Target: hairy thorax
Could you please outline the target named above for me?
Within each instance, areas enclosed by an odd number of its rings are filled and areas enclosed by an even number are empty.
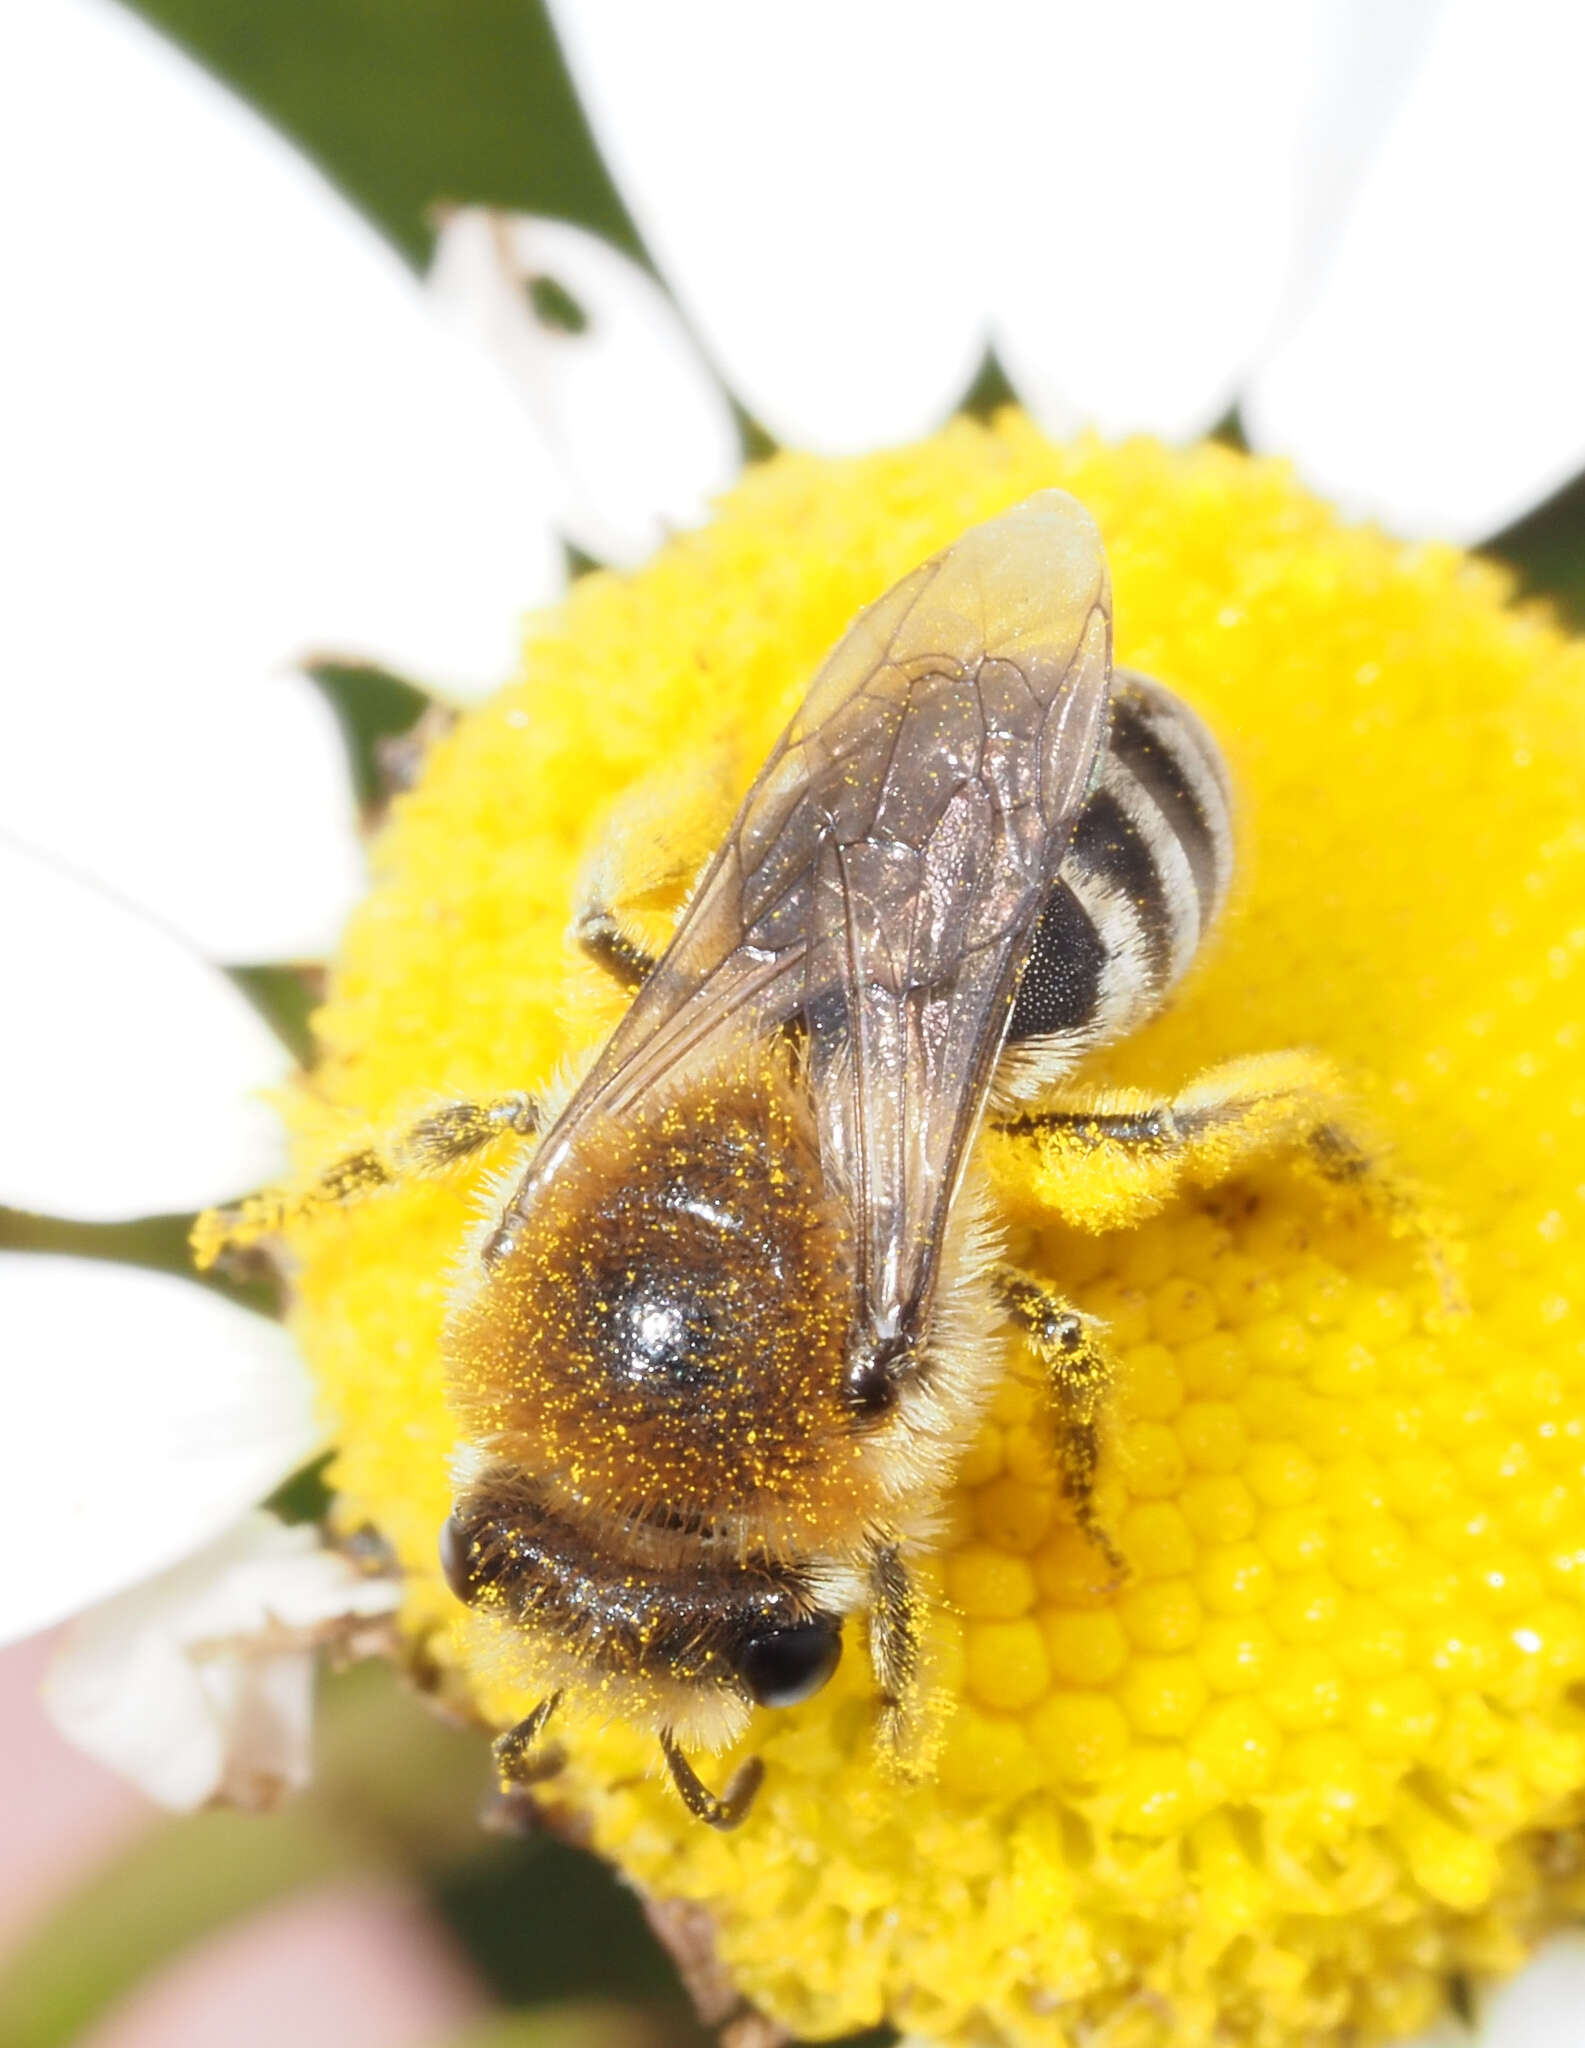
[[[450,1333],[452,1385],[471,1441],[481,1454],[537,1476],[539,1497],[558,1514],[642,1523],[653,1540],[741,1537],[794,1554],[862,1522],[869,1506],[868,1447],[841,1389],[854,1300],[849,1237],[822,1186],[814,1130],[782,1057],[770,1054],[705,1077],[587,1130],[537,1189],[530,1227],[517,1233],[454,1312]]]

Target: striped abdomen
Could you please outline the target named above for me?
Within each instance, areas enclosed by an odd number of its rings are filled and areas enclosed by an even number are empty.
[[[1158,683],[1121,669],[1113,677],[1110,743],[1101,775],[1081,814],[1071,845],[1042,913],[1013,1010],[1007,1045],[1024,1052],[1001,1077],[1005,1085],[1043,1085],[1067,1070],[1083,1053],[1132,1029],[1154,1010],[1191,963],[1227,892],[1232,856],[1229,786],[1217,745],[1196,715]]]

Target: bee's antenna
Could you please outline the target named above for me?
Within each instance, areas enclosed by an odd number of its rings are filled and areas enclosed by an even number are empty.
[[[556,1772],[561,1762],[559,1746],[538,1757],[531,1755],[534,1745],[560,1704],[563,1694],[557,1690],[536,1706],[523,1720],[497,1738],[493,1745],[493,1754],[501,1779],[512,1784],[531,1784]]]
[[[660,1735],[661,1747],[676,1789],[691,1813],[698,1819],[719,1830],[734,1830],[746,1818],[764,1774],[763,1761],[752,1757],[739,1768],[721,1796],[711,1793],[678,1747],[671,1730],[665,1728]]]

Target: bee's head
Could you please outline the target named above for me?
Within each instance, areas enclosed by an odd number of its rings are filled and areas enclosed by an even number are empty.
[[[440,1535],[440,1560],[447,1582],[460,1601],[513,1623],[547,1653],[560,1679],[620,1694],[627,1717],[704,1726],[712,1700],[739,1724],[743,1709],[792,1707],[811,1697],[830,1680],[842,1656],[843,1611],[852,1603],[816,1589],[808,1567],[741,1554],[716,1531],[666,1529],[548,1502],[513,1471],[487,1467],[465,1492]]]

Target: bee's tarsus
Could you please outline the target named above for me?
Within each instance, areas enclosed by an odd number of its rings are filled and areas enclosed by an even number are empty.
[[[1094,1499],[1103,1409],[1115,1376],[1115,1365],[1089,1322],[1053,1289],[1008,1266],[996,1272],[997,1288],[1008,1311],[1043,1362],[1054,1414],[1057,1458],[1063,1489],[1079,1529],[1119,1578],[1127,1577],[1128,1565],[1097,1516]]]
[[[1436,1221],[1413,1192],[1399,1181],[1346,1126],[1327,1120],[1318,1122],[1305,1134],[1304,1149],[1310,1165],[1328,1184],[1358,1190],[1368,1207],[1382,1216],[1392,1231],[1418,1241],[1421,1254],[1437,1286],[1442,1314],[1457,1321],[1468,1313],[1468,1306],[1457,1274],[1455,1257]]]
[[[876,1745],[883,1758],[896,1768],[901,1765],[907,1754],[908,1717],[903,1702],[884,1691],[876,1696],[874,1732]]]
[[[897,1748],[917,1681],[919,1658],[918,1598],[900,1548],[895,1542],[876,1542],[869,1557],[871,1662],[881,1697],[883,1738],[889,1747]]]
[[[198,1270],[209,1270],[227,1252],[247,1249],[275,1236],[292,1223],[326,1209],[347,1206],[405,1178],[440,1175],[504,1134],[533,1135],[541,1126],[538,1100],[522,1092],[483,1102],[454,1102],[428,1114],[381,1149],[367,1145],[337,1160],[304,1186],[266,1189],[236,1205],[208,1210],[198,1216],[189,1240]]]
[[[542,1701],[520,1722],[497,1738],[492,1748],[499,1776],[504,1786],[521,1786],[535,1783],[555,1774],[561,1767],[562,1761],[559,1749],[535,1750],[539,1739],[560,1704],[563,1694],[559,1689]]]
[[[1372,1171],[1372,1164],[1364,1148],[1351,1133],[1337,1123],[1325,1121],[1316,1124],[1305,1136],[1305,1146],[1316,1169],[1325,1179],[1341,1184],[1355,1183],[1366,1179]]]
[[[577,942],[590,959],[629,991],[636,991],[646,981],[656,965],[655,959],[619,922],[615,914],[602,904],[595,903],[584,907],[573,927]]]
[[[739,1767],[722,1794],[716,1795],[707,1788],[678,1746],[670,1728],[660,1732],[660,1743],[673,1783],[688,1809],[699,1820],[720,1831],[730,1831],[740,1826],[747,1816],[764,1775],[762,1759],[752,1757]]]
[[[541,1126],[538,1101],[526,1094],[514,1093],[481,1103],[457,1102],[444,1106],[413,1125],[392,1147],[393,1163],[398,1172],[407,1171],[422,1175],[440,1172],[478,1152],[497,1137],[509,1132],[522,1136],[533,1135]]]

